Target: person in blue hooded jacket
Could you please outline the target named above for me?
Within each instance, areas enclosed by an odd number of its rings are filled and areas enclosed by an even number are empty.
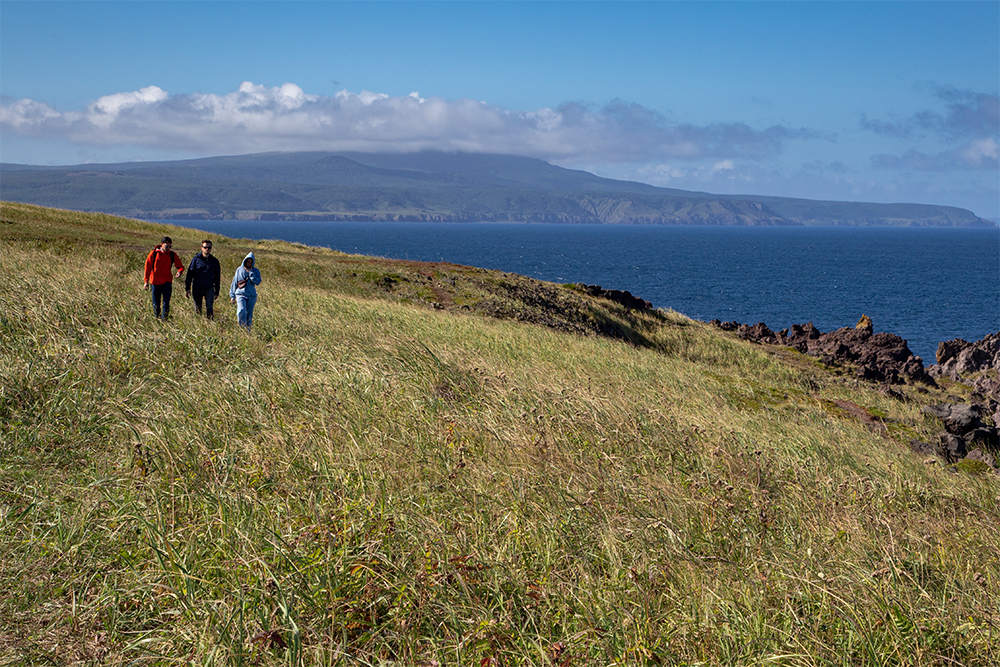
[[[249,332],[251,328],[254,307],[257,300],[256,286],[262,282],[260,271],[255,267],[255,255],[251,252],[246,255],[241,265],[237,268],[232,281],[229,295],[232,303],[237,304],[237,315],[239,324]]]

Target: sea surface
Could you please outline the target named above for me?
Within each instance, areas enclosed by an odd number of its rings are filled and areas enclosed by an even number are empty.
[[[235,238],[286,240],[358,254],[424,261],[441,261],[506,271],[557,283],[581,282],[630,292],[652,302],[655,307],[672,309],[695,319],[766,323],[773,331],[810,321],[823,332],[855,324],[863,313],[872,318],[876,330],[899,334],[928,365],[934,362],[938,342],[957,337],[972,341],[1000,330],[1000,228],[772,227],[462,223],[192,221],[179,224]],[[259,264],[266,274],[267,257],[262,256]]]

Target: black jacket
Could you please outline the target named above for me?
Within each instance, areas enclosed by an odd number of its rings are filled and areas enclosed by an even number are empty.
[[[214,255],[210,255],[206,258],[199,252],[192,259],[188,268],[185,281],[186,291],[190,291],[193,285],[195,289],[204,290],[214,288],[215,295],[219,295],[220,287],[221,269],[220,264]]]

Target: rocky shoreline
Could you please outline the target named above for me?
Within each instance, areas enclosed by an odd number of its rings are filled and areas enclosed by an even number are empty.
[[[858,379],[884,385],[892,393],[891,385],[919,384],[929,388],[940,388],[940,380],[963,385],[969,389],[968,402],[949,394],[950,402],[924,406],[923,411],[939,420],[944,429],[933,444],[913,439],[909,444],[912,450],[920,454],[938,457],[948,464],[958,464],[965,467],[986,466],[999,473],[1000,445],[1000,331],[973,342],[957,339],[941,342],[936,353],[936,363],[925,368],[923,360],[910,351],[905,340],[894,334],[874,332],[871,319],[864,315],[853,329],[847,327],[823,334],[809,323],[774,332],[763,323],[752,325],[714,320],[709,323],[746,340],[761,344],[789,347],[801,353],[818,359],[828,366],[851,370]]]

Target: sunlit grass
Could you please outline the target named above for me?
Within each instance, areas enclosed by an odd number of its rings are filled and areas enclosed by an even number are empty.
[[[358,258],[279,242],[214,241],[225,268],[231,271],[249,246],[258,254],[264,278],[252,336],[240,331],[227,301],[218,304],[216,322],[201,321],[175,290],[172,322],[156,322],[141,286],[141,263],[150,245],[168,232],[184,255],[195,253],[199,232],[4,204],[0,240],[0,664],[581,665],[587,664],[990,665],[1000,660],[997,585],[1000,580],[1000,487],[995,476],[953,472],[908,451],[908,436],[932,439],[936,425],[918,410],[926,396],[910,388],[905,403],[805,362],[733,339],[673,312],[618,323],[642,329],[646,346],[483,317],[474,311],[436,311],[408,282],[387,292],[379,276],[427,270],[385,265],[367,279],[349,275]],[[898,426],[882,435],[835,406],[848,400]],[[455,294],[473,303],[487,297],[475,285]]]

